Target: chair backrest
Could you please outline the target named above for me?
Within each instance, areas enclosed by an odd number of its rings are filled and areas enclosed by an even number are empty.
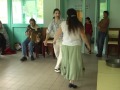
[[[111,40],[118,40],[119,38],[120,33],[120,29],[116,28],[110,28],[108,32],[108,39]]]
[[[119,30],[117,31],[110,31],[108,32],[109,38],[118,38],[119,36]]]
[[[46,37],[46,33],[47,27],[43,27],[41,28],[42,30],[42,37],[43,41],[44,41]]]

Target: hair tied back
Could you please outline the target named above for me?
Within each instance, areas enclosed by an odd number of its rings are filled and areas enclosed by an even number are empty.
[[[71,15],[71,17],[76,17],[76,15]]]

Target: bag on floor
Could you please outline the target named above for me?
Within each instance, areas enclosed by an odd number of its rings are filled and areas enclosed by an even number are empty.
[[[14,47],[15,45],[15,50],[19,51],[20,49],[21,51],[21,44],[19,43],[15,43]]]

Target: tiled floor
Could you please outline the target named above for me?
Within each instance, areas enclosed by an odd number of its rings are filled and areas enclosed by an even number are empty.
[[[21,54],[21,52],[18,52],[18,53],[14,55],[0,56],[0,90],[74,90],[69,88],[68,87],[68,81],[61,76],[60,73],[55,73],[54,71],[54,67],[56,63],[56,59],[52,59],[54,58],[52,56],[48,56],[45,58],[42,57],[44,56],[41,56],[34,61],[29,60],[25,62],[20,62]],[[79,87],[75,90],[96,90],[97,80],[97,58],[92,54],[93,55],[84,54],[83,56],[85,68],[86,68],[83,78],[81,78],[81,80],[76,82],[76,83]]]
[[[106,62],[102,60],[99,60],[98,65],[98,75],[97,79],[98,77],[97,82],[97,90],[120,90],[120,68],[114,68],[106,65]]]

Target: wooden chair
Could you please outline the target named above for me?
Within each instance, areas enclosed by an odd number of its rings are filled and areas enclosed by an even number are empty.
[[[43,36],[44,40],[43,38],[42,49],[42,53],[45,58],[46,53],[46,51],[48,55],[50,53],[50,51],[55,59],[55,57],[53,45],[53,40],[48,40],[47,42],[47,46],[44,45],[44,41],[46,37],[46,32],[47,28],[44,28],[43,32]]]
[[[109,28],[108,35],[107,49],[107,58],[110,52],[111,49],[112,51],[112,47],[113,48],[117,49],[118,57],[119,57],[120,43],[120,29],[118,28]]]
[[[38,57],[39,52],[38,47],[33,46],[33,49],[36,57]],[[26,46],[26,51],[28,58],[29,56],[29,48],[30,47]]]
[[[45,39],[46,35],[46,31],[47,27],[43,27],[41,28],[42,32],[42,36],[39,46],[33,48],[36,50],[34,50],[37,58],[38,56],[39,52],[41,54],[43,54],[43,48],[42,50],[43,46],[43,42]]]
[[[45,53],[46,51],[48,55],[50,53],[50,51],[55,59],[55,57],[53,45],[53,40],[48,40],[47,42],[47,46],[44,46],[44,42],[42,47],[43,51],[42,49],[43,52],[42,53],[45,58],[46,53]]]
[[[34,52],[37,58],[38,56],[39,58],[38,54],[41,53],[45,58],[45,55],[46,51],[48,55],[50,52],[52,52],[54,59],[55,57],[53,46],[53,42],[52,44],[53,41],[52,40],[48,40],[47,45],[48,46],[44,46],[44,43],[43,43],[46,37],[46,33],[47,27],[43,27],[42,29],[41,27],[42,33],[42,38],[40,43],[39,46],[34,46]],[[29,56],[29,51],[27,46],[27,56]],[[39,49],[39,47],[40,47],[40,48]],[[50,49],[50,50],[49,51],[49,49]],[[40,52],[39,53],[39,51],[40,51]]]

